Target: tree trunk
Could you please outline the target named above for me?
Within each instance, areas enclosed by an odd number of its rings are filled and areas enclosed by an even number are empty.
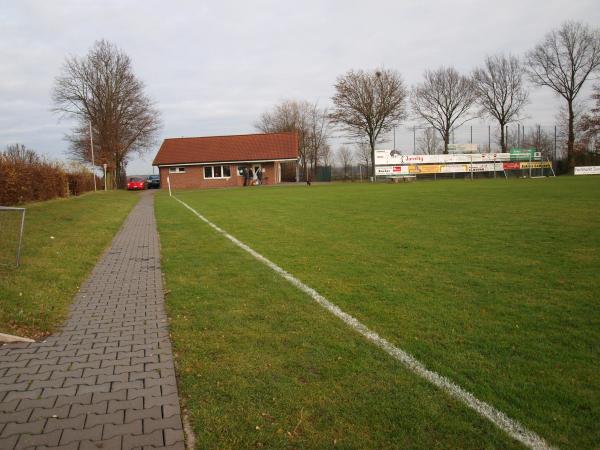
[[[448,130],[446,130],[444,134],[444,154],[448,154],[448,147],[449,143],[450,131]]]
[[[575,163],[574,146],[575,139],[574,130],[574,121],[573,102],[568,100],[568,147],[567,152],[568,164],[570,169],[574,167]]]
[[[122,185],[121,175],[122,171],[122,162],[117,158],[119,157],[115,158],[115,187],[116,189],[125,188]]]
[[[502,154],[507,152],[507,148],[505,132],[505,124],[502,122],[500,122],[500,140],[501,150]],[[490,151],[491,153],[491,148]]]
[[[304,162],[304,181],[307,182],[308,182],[309,178],[309,170],[308,163],[305,157]]]
[[[119,189],[120,187],[120,179],[121,171],[119,165],[116,165],[115,170],[115,189]]]
[[[375,146],[373,142],[370,142],[371,150],[371,171],[372,181],[376,180],[375,179],[375,147],[374,149]]]

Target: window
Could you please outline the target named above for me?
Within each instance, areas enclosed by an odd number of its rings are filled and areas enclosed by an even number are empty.
[[[169,173],[185,173],[185,167],[170,167],[169,169]]]
[[[230,166],[226,165],[217,165],[213,166],[204,166],[204,179],[220,179],[229,178],[231,175]]]

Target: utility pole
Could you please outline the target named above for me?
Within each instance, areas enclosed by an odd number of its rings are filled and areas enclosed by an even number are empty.
[[[554,162],[556,161],[557,155],[557,128],[555,124],[554,129]]]
[[[90,143],[91,147],[91,155],[93,170],[93,175],[94,189],[95,193],[97,191],[96,178],[95,168],[94,153],[93,134],[91,120],[89,120]]]

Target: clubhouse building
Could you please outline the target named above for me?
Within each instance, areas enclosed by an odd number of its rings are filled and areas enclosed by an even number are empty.
[[[167,188],[167,176],[172,188],[204,188],[244,186],[244,168],[248,174],[252,174],[251,181],[256,182],[258,169],[262,172],[262,184],[272,185],[282,183],[282,167],[297,164],[299,153],[298,134],[294,132],[286,133],[253,134],[243,135],[179,138],[169,138],[164,140],[153,162],[159,169],[162,188]]]

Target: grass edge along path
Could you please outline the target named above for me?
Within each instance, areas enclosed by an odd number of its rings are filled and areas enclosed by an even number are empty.
[[[399,361],[409,370],[447,393],[478,413],[515,439],[530,448],[535,449],[552,449],[544,439],[492,406],[478,399],[472,394],[466,391],[443,376],[429,370],[420,362],[404,351],[389,342],[329,301],[313,289],[303,283],[292,275],[210,221],[174,195],[173,198],[216,231],[261,262],[276,272],[297,288],[306,293],[315,301],[358,333]]]
[[[129,213],[139,199],[138,195],[123,191],[111,191],[85,194],[81,196],[57,199],[21,205],[26,208],[25,227],[20,267],[0,266],[0,332],[39,340],[56,330],[66,318],[71,303],[81,284],[107,249]]]

